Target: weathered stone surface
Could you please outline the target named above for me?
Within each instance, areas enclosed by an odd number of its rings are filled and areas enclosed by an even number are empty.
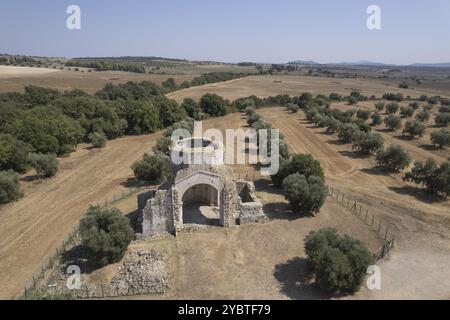
[[[168,232],[176,235],[183,227],[183,205],[192,202],[206,203],[218,207],[220,213],[219,224],[225,227],[234,226],[236,222],[247,223],[261,221],[265,217],[260,203],[256,195],[254,183],[246,181],[236,181],[231,168],[223,165],[195,164],[196,165],[178,166],[173,184],[168,186],[163,190],[158,190],[152,199],[148,200],[146,206],[140,211],[142,218],[142,237],[163,235]]]
[[[120,295],[135,294],[158,293],[164,293],[169,287],[169,283],[167,269],[167,260],[165,256],[153,250],[131,250],[124,259],[123,263],[119,268],[119,274],[114,277],[111,282],[111,286],[117,290]]]

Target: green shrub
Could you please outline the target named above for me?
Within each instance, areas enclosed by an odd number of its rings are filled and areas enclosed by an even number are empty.
[[[359,128],[356,124],[351,123],[348,123],[344,124],[339,128],[338,135],[339,140],[345,143],[349,143],[353,141],[354,141],[355,137],[361,132]]]
[[[19,199],[23,194],[19,187],[19,175],[11,170],[7,171],[0,171],[0,204],[4,204]]]
[[[420,121],[425,122],[429,120],[430,116],[430,112],[427,110],[424,109],[417,113],[415,118]]]
[[[354,239],[347,235],[340,236],[334,228],[323,228],[316,231],[312,231],[305,238],[305,252],[316,276],[316,280],[323,289],[329,292],[340,294],[341,293],[353,293],[360,287],[365,277],[368,267],[372,262],[372,257],[365,244],[358,240]]]
[[[368,120],[371,114],[371,112],[367,110],[363,110],[362,109],[358,110],[356,114],[357,118],[364,121]]]
[[[159,118],[162,123],[164,127],[167,127],[186,118],[187,116],[185,109],[181,107],[175,100],[167,99],[163,99],[158,103],[159,111]]]
[[[299,110],[299,106],[296,104],[292,103],[288,103],[286,106],[287,110],[291,112],[292,113],[297,113]]]
[[[385,103],[381,102],[377,102],[375,105],[376,110],[379,112],[383,111],[385,107]]]
[[[450,131],[447,129],[441,129],[431,133],[431,142],[435,145],[440,146],[438,147],[442,148],[450,146]]]
[[[227,114],[228,112],[229,102],[221,97],[215,94],[211,94],[207,93],[207,94],[203,95],[200,100],[200,106],[203,112],[212,116],[223,116]]]
[[[418,110],[420,106],[418,102],[413,102],[409,104],[409,107],[413,108],[414,110]]]
[[[450,122],[450,113],[438,113],[440,114],[436,115],[435,120],[436,125],[440,127],[447,127]]]
[[[46,153],[54,153],[60,155],[66,153],[68,149],[72,151],[75,147],[84,137],[84,131],[79,122],[68,117],[55,108],[51,107],[38,107],[30,110],[21,117],[17,119],[14,124],[14,136],[21,141],[25,141],[34,147],[37,152]]]
[[[398,112],[400,107],[399,106],[397,103],[390,103],[388,104],[387,104],[385,108],[386,108],[386,112],[389,114],[394,114]]]
[[[306,177],[297,172],[288,176],[284,179],[282,184],[285,195],[294,210],[300,210],[305,213],[317,213],[324,204],[327,194],[327,190],[324,181],[321,177],[312,176]]]
[[[101,148],[105,147],[107,142],[107,138],[105,134],[102,132],[94,132],[89,135],[89,140],[94,148]]]
[[[147,183],[156,184],[161,182],[169,177],[171,172],[170,165],[170,160],[168,156],[162,153],[156,153],[152,155],[145,153],[142,160],[134,162],[131,167],[137,180],[142,181]]]
[[[370,154],[375,153],[380,149],[382,148],[384,144],[384,140],[382,135],[378,133],[364,133],[363,135],[359,136],[357,141],[355,141],[353,145],[353,149],[357,150],[362,153],[365,154]]]
[[[278,171],[275,175],[271,176],[273,182],[276,186],[281,187],[284,179],[290,175],[296,173],[298,173],[308,178],[311,176],[315,176],[324,179],[324,173],[319,161],[315,160],[310,154],[295,154],[289,159],[284,160],[280,163],[280,167]]]
[[[373,113],[371,117],[372,121],[371,125],[374,126],[376,126],[382,123],[382,119],[380,115],[376,113]]]
[[[261,119],[263,118],[257,113],[256,112],[252,113],[252,114],[248,116],[247,120],[247,124],[251,126],[256,122]]]
[[[411,158],[408,152],[398,145],[391,145],[385,150],[379,150],[376,155],[376,160],[379,166],[387,168],[391,170],[397,171],[402,170],[407,167],[408,167],[411,162]]]
[[[424,163],[419,161],[415,162],[414,166],[409,173],[406,174],[403,179],[405,181],[413,182],[417,184],[421,184],[425,186],[428,192],[434,194],[444,197],[448,197],[450,194],[450,162],[445,162],[439,167],[433,159],[429,159]]]
[[[336,118],[331,117],[329,119],[328,117],[326,124],[328,134],[329,133],[334,133],[338,131],[342,124],[340,121],[335,119]]]
[[[121,211],[116,208],[102,208],[99,206],[91,206],[87,211],[86,215],[81,219],[79,228],[82,245],[87,251],[89,262],[98,266],[102,266],[119,261],[123,256],[134,235],[133,229],[131,227],[128,219],[123,215]]]
[[[203,114],[201,110],[200,106],[198,102],[190,98],[185,98],[182,103],[181,106],[186,112],[189,117],[195,120],[200,120],[203,118]]]
[[[413,137],[417,136],[422,137],[425,131],[426,127],[427,126],[423,123],[419,121],[413,120],[406,122],[403,132],[403,134],[407,133],[408,134],[412,137]]]
[[[407,106],[409,107],[402,106],[400,110],[400,115],[405,118],[408,118],[413,116],[415,111],[415,109],[411,107]]]
[[[58,172],[59,162],[55,156],[50,154],[30,153],[28,156],[27,160],[31,167],[33,167],[38,175],[43,178],[47,178],[52,177]]]
[[[33,151],[33,147],[30,145],[19,140],[8,134],[0,134],[0,170],[13,170],[21,173],[25,172],[28,166],[27,159],[28,154]]]
[[[397,129],[401,128],[401,120],[399,117],[392,114],[389,114],[384,120],[386,127],[393,131],[397,130]]]

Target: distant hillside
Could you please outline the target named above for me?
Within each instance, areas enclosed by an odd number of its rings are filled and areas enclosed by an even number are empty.
[[[417,63],[411,64],[408,66],[417,67],[431,67],[446,68],[450,68],[450,62],[448,63]]]
[[[308,60],[310,61],[299,60],[295,60],[295,61],[288,62],[288,64],[301,65],[315,65],[320,64],[314,61],[312,61]]]

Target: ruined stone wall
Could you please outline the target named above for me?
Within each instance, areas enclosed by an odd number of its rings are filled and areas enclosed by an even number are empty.
[[[263,211],[263,206],[257,197],[255,187],[253,182],[247,181],[238,181],[236,185],[237,192],[239,192],[238,204],[239,208],[239,220],[240,224],[252,223],[261,221],[265,219],[265,215]]]
[[[165,190],[158,190],[152,199],[148,200],[146,205],[142,212],[143,221],[142,224],[142,231],[143,235],[161,235],[169,233],[174,233],[174,222],[172,216],[172,193]]]

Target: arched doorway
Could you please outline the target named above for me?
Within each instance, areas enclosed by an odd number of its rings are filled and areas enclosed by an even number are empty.
[[[195,184],[185,191],[182,197],[182,216],[183,224],[212,225],[220,225],[220,198],[219,191],[211,185],[207,184]]]

